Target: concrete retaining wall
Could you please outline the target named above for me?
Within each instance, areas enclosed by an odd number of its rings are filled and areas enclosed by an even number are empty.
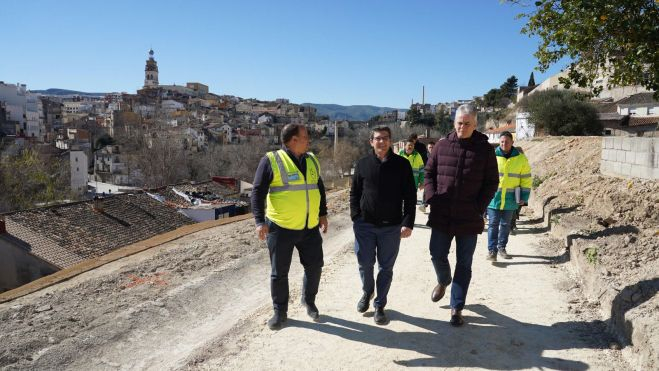
[[[625,137],[604,137],[602,140],[602,150],[600,168],[602,174],[614,176],[631,177],[646,179],[659,179],[659,138]]]

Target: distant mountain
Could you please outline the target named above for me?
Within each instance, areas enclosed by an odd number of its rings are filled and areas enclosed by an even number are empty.
[[[369,105],[359,105],[345,106],[333,104],[324,104],[304,103],[301,105],[310,105],[317,109],[317,116],[328,116],[333,120],[343,119],[348,120],[365,121],[372,117],[383,113],[402,109],[395,108],[371,106]],[[407,111],[405,108],[403,111]]]
[[[31,92],[45,95],[58,96],[70,95],[91,96],[97,96],[95,97],[104,96],[108,93],[92,93],[76,91],[64,89],[55,88],[51,88],[46,90],[30,90]]]

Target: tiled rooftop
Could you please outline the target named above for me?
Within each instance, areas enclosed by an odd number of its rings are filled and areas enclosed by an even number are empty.
[[[237,202],[234,200],[239,198],[239,190],[219,183],[214,181],[207,181],[196,183],[186,183],[168,186],[159,189],[148,191],[151,193],[157,194],[164,198],[165,201],[168,205],[180,207],[189,207],[192,205],[182,197],[175,193],[174,189],[196,199],[200,199],[207,203],[220,204],[233,204]]]
[[[102,211],[93,210],[94,201],[87,201],[16,212],[6,215],[7,232],[31,245],[31,253],[61,268],[65,268],[87,259],[104,255],[120,247],[132,244],[195,222],[173,209],[166,206],[144,193],[111,196],[102,200]]]
[[[488,134],[502,133],[504,131],[516,132],[516,124],[510,124],[506,125],[495,128],[488,129],[486,132]]]
[[[659,123],[659,116],[643,116],[645,117],[630,116],[629,121],[629,126],[635,126],[654,125],[658,125]]]
[[[641,93],[632,95],[626,98],[622,99],[617,102],[618,106],[619,105],[644,104],[659,103],[658,101],[653,98],[653,92],[649,92],[647,93]]]

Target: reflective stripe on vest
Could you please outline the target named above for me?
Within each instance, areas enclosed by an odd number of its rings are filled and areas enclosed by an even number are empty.
[[[302,174],[288,154],[282,150],[267,153],[273,172],[273,177],[267,197],[266,217],[279,226],[288,229],[301,230],[306,227],[313,228],[317,226],[319,222],[320,196],[318,185],[320,170],[317,160],[312,153],[307,153],[306,159],[306,174]]]
[[[508,173],[508,176],[511,177],[520,178],[524,178],[531,177],[531,176],[530,172],[529,174],[511,173]],[[500,172],[499,175],[501,177],[502,177],[506,174]]]

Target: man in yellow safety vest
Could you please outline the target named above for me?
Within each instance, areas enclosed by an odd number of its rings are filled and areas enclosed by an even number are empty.
[[[315,155],[308,151],[309,141],[308,131],[304,125],[288,124],[282,130],[281,137],[284,144],[280,150],[269,152],[262,158],[258,166],[253,184],[252,199],[252,210],[256,223],[256,229],[259,239],[267,241],[271,263],[271,291],[274,313],[268,324],[269,329],[278,330],[286,323],[289,295],[288,274],[292,258],[293,249],[297,248],[304,271],[302,295],[302,304],[306,306],[307,314],[314,320],[319,320],[319,311],[315,304],[323,263],[322,238],[319,231],[325,233],[328,227],[325,191],[320,174],[319,162]]]
[[[414,141],[408,140],[406,143],[404,149],[399,150],[399,155],[403,157],[408,160],[411,166],[414,179],[415,187],[418,188],[422,187],[424,183],[424,162],[422,158],[421,154],[414,149],[415,143]]]
[[[499,178],[499,186],[487,209],[488,221],[488,251],[487,260],[496,261],[498,256],[505,259],[511,259],[507,252],[506,248],[510,231],[511,221],[519,207],[527,203],[529,198],[532,184],[531,169],[526,156],[513,146],[513,136],[509,131],[503,131],[500,137],[500,145],[495,151],[498,166]]]

